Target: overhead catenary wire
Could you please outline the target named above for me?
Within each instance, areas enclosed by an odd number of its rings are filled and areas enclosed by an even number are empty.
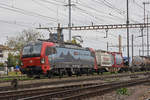
[[[58,3],[64,4],[68,4],[64,2],[66,1],[62,2],[64,1],[54,0],[50,0],[53,1],[54,1]]]
[[[105,12],[104,11],[100,11],[101,10],[96,9],[88,5],[84,4],[84,2],[81,2],[81,3],[77,3],[77,6],[81,8],[82,7],[86,8],[86,9],[89,9],[95,11],[95,13],[92,13],[98,15],[99,17],[103,17],[103,18],[105,17],[105,18],[109,18],[107,20],[113,20],[116,21],[116,19],[118,19],[118,18],[123,21],[124,20],[124,18],[122,18],[122,17],[126,17],[119,13],[121,16],[115,15],[111,13]],[[139,22],[131,19],[131,21],[133,21],[133,22]],[[101,4],[97,6],[103,5],[102,3],[99,2]],[[110,8],[114,10],[113,7]],[[95,4],[95,7],[97,4]],[[105,7],[106,5],[104,5]],[[89,13],[89,11],[87,13]],[[80,7],[80,6],[82,6]],[[118,17],[116,18],[116,17]],[[100,14],[101,14],[101,15]],[[121,17],[122,16],[122,17]]]
[[[40,0],[43,2],[55,5],[62,6],[64,5],[60,4],[47,0]]]
[[[41,6],[55,13],[56,13],[55,9],[53,9],[38,1],[43,1],[41,0],[32,0],[32,1],[40,6]],[[62,13],[60,14],[66,17],[68,16]],[[60,20],[60,19],[59,18],[59,20]]]
[[[115,11],[122,16],[125,17],[126,11],[122,10],[118,8],[117,8],[111,4],[108,0],[102,0],[104,1],[100,0],[97,0],[99,1],[94,0],[94,1],[102,5],[103,4],[109,8]],[[135,20],[134,20],[130,18],[130,22],[131,21],[136,23],[137,22],[140,22]],[[102,3],[100,3],[100,2],[101,2]],[[115,14],[115,16],[116,16],[116,15]],[[118,18],[119,18],[119,17],[118,16]]]
[[[55,22],[57,22],[56,19],[51,17],[39,14],[35,12],[28,11],[20,8],[9,6],[11,5],[8,5],[0,3],[1,7],[0,5],[0,8],[8,10],[19,13],[30,16],[36,16],[40,17],[45,18],[48,20]]]
[[[56,13],[56,10],[51,8],[47,6],[41,2],[38,2],[43,0],[32,0],[32,1],[40,6],[41,6],[55,13]],[[65,19],[66,22],[67,20],[66,21],[67,17],[68,17],[66,13],[60,12],[59,11],[60,14],[59,15],[63,16],[61,18],[57,18],[58,21],[59,19],[58,23],[61,19],[62,21],[62,18]],[[74,19],[74,21],[80,22],[84,22],[82,20]],[[58,13],[58,12],[57,11],[57,13]],[[57,16],[58,16],[58,15],[57,14]]]
[[[34,28],[35,28],[35,27],[23,24],[17,23],[16,21],[12,21],[0,20],[0,23],[4,23],[16,25],[21,27]]]

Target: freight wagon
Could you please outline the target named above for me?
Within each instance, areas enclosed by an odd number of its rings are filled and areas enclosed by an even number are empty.
[[[131,65],[132,70],[137,71],[143,71],[150,70],[150,57],[142,56],[134,56],[132,60],[132,67]]]
[[[109,52],[101,50],[96,50],[95,52],[97,64],[98,66],[98,73],[101,72],[107,71],[112,72],[116,72],[120,70],[120,69],[123,65],[123,58],[121,53],[115,52]]]

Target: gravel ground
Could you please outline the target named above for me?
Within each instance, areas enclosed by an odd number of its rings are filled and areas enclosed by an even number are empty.
[[[40,79],[32,80],[18,81],[19,83],[17,84],[21,85],[32,84],[46,82],[51,82],[63,80],[72,80],[76,79],[74,80],[78,79],[76,80],[80,79],[93,78],[98,77],[98,75],[94,75],[92,76],[87,76],[77,77],[73,77],[69,78],[71,77],[64,78],[58,79],[60,78],[45,79]],[[0,87],[9,86],[12,84],[9,82],[3,82],[5,83],[0,83]],[[108,82],[113,80],[109,78],[108,79],[104,79],[104,81],[108,81]],[[110,75],[101,75],[104,76],[112,76]],[[124,79],[126,79],[125,76]],[[119,79],[119,78],[118,77],[118,79]],[[100,78],[100,80],[101,80],[101,79]]]
[[[120,95],[116,93],[118,92],[114,91],[110,93],[108,93],[102,96],[99,96],[92,98],[86,100],[150,100],[150,84],[148,85],[140,85],[132,87],[127,88],[128,90],[128,95]]]

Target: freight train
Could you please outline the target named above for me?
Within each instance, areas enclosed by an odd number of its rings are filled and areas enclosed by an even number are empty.
[[[24,47],[22,52],[21,57],[22,64],[21,71],[23,74],[27,74],[28,76],[39,75],[43,74],[49,76],[47,77],[51,77],[54,75],[58,75],[60,76],[68,74],[70,76],[73,74],[80,75],[86,73],[86,74],[93,73],[96,69],[97,71],[97,66],[96,62],[95,53],[93,49],[91,48],[84,48],[78,45],[75,45],[67,43],[56,43],[48,41],[39,41],[37,42],[28,44],[25,46]]]
[[[84,48],[79,45],[75,44],[65,43],[59,43],[48,41],[39,41],[34,43],[30,43],[25,46],[24,47],[22,51],[21,58],[22,64],[20,69],[23,74],[27,74],[29,76],[38,75],[36,76],[45,75],[48,77],[52,77],[53,75],[57,75],[61,76],[65,75],[72,76],[72,74],[79,75],[77,76],[84,74],[92,74],[95,72],[99,74],[100,73],[106,72],[106,71],[110,72],[137,71],[143,71],[150,70],[150,57],[140,56],[134,56],[132,60],[133,61],[128,62],[127,57],[123,57],[121,53],[115,52],[109,52],[101,50],[95,50],[95,51],[91,48]]]

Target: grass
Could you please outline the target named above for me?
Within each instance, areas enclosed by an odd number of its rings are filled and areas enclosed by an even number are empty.
[[[129,95],[128,89],[126,88],[119,88],[121,89],[117,89],[116,93],[119,95]]]
[[[14,72],[9,72],[8,75],[5,75],[0,78],[0,81],[10,81],[14,79],[15,78],[17,78],[17,80],[32,80],[34,78],[30,78],[26,76],[21,74],[21,72],[17,72],[13,71]],[[18,76],[23,76],[21,77],[16,77]]]
[[[21,76],[22,75],[21,72],[17,72],[13,71],[14,72],[10,72],[9,71],[8,76]]]
[[[33,78],[23,77],[19,77],[21,78],[17,78],[17,80],[33,80]],[[0,78],[0,81],[10,81],[14,79],[15,78]]]

